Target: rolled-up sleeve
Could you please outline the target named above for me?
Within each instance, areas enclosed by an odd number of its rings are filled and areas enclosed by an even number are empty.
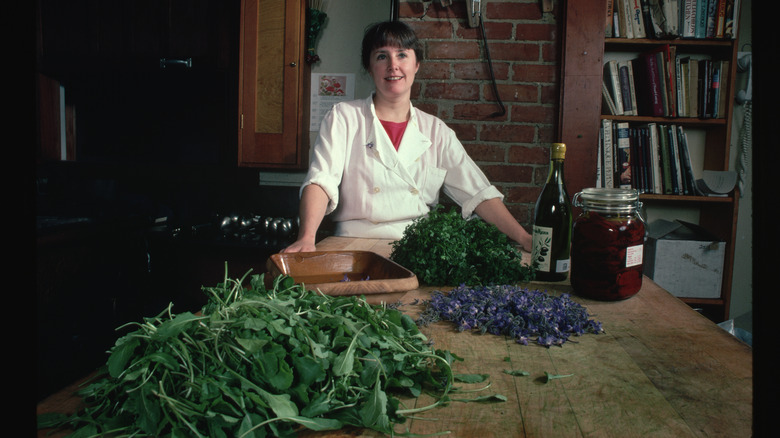
[[[464,147],[450,128],[445,128],[446,134],[442,133],[442,139],[447,143],[440,149],[444,152],[441,158],[443,165],[447,170],[443,188],[443,192],[453,199],[462,208],[462,216],[466,218],[470,217],[478,205],[485,200],[496,198],[503,200],[504,196],[496,187],[492,185],[484,173],[467,153]]]
[[[324,190],[329,199],[326,214],[333,212],[339,204],[339,186],[342,180],[346,158],[347,143],[344,141],[345,125],[343,118],[339,117],[334,106],[324,117],[321,123],[318,137],[311,150],[309,169],[300,189],[300,195],[308,184],[316,184]]]

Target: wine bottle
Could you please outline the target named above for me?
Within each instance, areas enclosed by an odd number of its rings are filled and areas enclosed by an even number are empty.
[[[564,162],[566,146],[562,143],[553,143],[551,147],[551,156],[548,177],[535,206],[534,218],[532,230],[532,261],[536,263],[536,280],[545,281],[561,281],[567,278],[570,266],[570,251],[572,224],[572,213],[571,202],[566,190],[564,182]]]

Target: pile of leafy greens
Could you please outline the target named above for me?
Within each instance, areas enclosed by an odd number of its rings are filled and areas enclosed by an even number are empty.
[[[465,220],[456,209],[444,210],[443,206],[438,205],[427,214],[417,219],[406,228],[401,239],[393,242],[390,259],[412,271],[422,283],[430,285],[447,286],[493,284],[514,284],[531,281],[534,277],[534,267],[521,262],[521,253],[497,227],[478,218]]]
[[[332,430],[352,425],[394,435],[394,425],[403,423],[407,415],[452,401],[448,396],[457,378],[450,365],[460,358],[447,351],[435,350],[410,317],[389,306],[372,306],[360,297],[330,297],[295,284],[290,277],[280,276],[273,280],[273,288],[264,286],[263,276],[252,275],[249,289],[241,285],[248,275],[238,281],[226,278],[224,283],[212,288],[203,288],[211,297],[200,313],[172,314],[170,306],[158,316],[136,323],[137,329],[120,338],[112,348],[103,373],[78,390],[87,407],[74,414],[53,413],[39,416],[39,428],[59,428],[75,430],[71,437],[100,436],[211,437],[290,437],[303,429]],[[404,409],[401,398],[419,396],[424,391],[434,394],[435,402],[425,407]]]

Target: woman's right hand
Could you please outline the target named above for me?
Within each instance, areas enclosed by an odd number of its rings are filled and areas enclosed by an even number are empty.
[[[305,239],[299,239],[281,251],[283,253],[308,252],[312,252],[316,250],[315,244]]]

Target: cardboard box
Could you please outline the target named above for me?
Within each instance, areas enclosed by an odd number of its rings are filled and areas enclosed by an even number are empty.
[[[704,229],[697,225],[681,221],[672,222],[660,219],[647,226],[648,236],[644,252],[645,260],[643,270],[648,277],[675,296],[693,298],[719,298],[721,294],[722,279],[725,254],[725,243]]]

